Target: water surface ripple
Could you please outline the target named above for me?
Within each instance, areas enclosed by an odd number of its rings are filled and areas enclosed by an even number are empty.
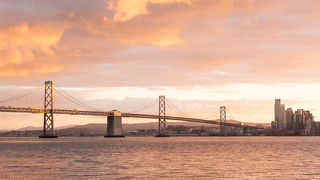
[[[100,137],[61,137],[57,139],[19,138],[0,138],[0,179],[7,179],[320,179],[320,137],[172,137],[166,138],[144,137],[130,137],[115,139],[111,139]]]

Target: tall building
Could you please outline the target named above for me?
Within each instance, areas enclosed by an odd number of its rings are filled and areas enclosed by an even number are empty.
[[[274,116],[275,126],[276,130],[279,130],[280,123],[279,122],[279,116],[281,101],[280,99],[275,99],[274,109],[275,117]]]
[[[285,123],[286,119],[285,112],[285,105],[283,104],[281,104],[281,100],[279,99],[275,99],[274,110],[275,114],[275,118],[274,121],[275,119],[276,130],[280,130],[285,128]]]
[[[283,104],[281,104],[280,107],[279,115],[280,129],[285,129],[286,116],[285,111],[285,105]]]
[[[288,108],[286,111],[285,125],[286,129],[291,130],[293,127],[293,119],[294,113],[292,108]]]
[[[302,131],[301,130],[305,129],[304,128],[305,114],[303,109],[297,109],[296,113],[295,111],[294,120],[294,130],[300,134],[304,134],[300,132]]]
[[[314,118],[310,111],[304,111],[305,118],[304,125],[304,134],[307,135],[311,135],[312,133],[312,123],[314,120]]]

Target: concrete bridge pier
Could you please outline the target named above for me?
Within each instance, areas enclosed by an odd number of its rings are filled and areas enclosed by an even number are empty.
[[[111,115],[107,117],[107,128],[106,135],[103,137],[109,138],[120,137],[124,137],[122,130],[122,119],[121,112],[119,111],[112,111],[112,113]]]

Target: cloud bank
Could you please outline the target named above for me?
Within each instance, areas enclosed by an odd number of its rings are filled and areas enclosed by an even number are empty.
[[[106,89],[102,94],[107,94],[108,87],[120,92],[122,88],[142,88],[151,93],[156,89],[164,90],[173,89],[178,97],[178,91],[192,91],[199,94],[205,91],[223,99],[252,99],[252,93],[262,103],[266,99],[263,94],[268,94],[268,98],[277,96],[290,89],[290,95],[284,98],[292,99],[296,98],[295,94],[301,94],[301,88],[304,95],[298,97],[309,99],[312,93],[315,99],[320,99],[316,94],[316,89],[311,87],[318,87],[319,81],[320,53],[319,49],[320,35],[320,14],[317,8],[320,4],[318,0],[309,0],[305,3],[299,0],[267,1],[255,0],[94,0],[89,2],[84,0],[50,1],[8,1],[0,1],[0,86],[13,86],[12,89],[22,86],[31,86],[50,79],[65,87],[89,88]],[[260,87],[274,87],[279,91],[267,91]],[[242,93],[242,87],[249,87],[251,93]],[[135,93],[127,92],[127,97],[138,98]],[[84,96],[93,97],[94,93],[87,92]],[[226,92],[226,89],[233,90],[222,95],[216,92]],[[10,93],[3,92],[2,96],[9,96]],[[264,121],[270,120],[264,116],[261,116]],[[198,99],[194,94],[190,99]],[[114,98],[124,95],[115,94]]]

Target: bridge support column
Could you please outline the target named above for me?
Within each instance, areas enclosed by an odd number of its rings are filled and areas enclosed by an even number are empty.
[[[46,109],[50,111],[45,113],[44,114],[44,119],[43,130],[43,134],[38,137],[41,138],[56,138],[59,136],[54,135],[54,130],[53,111],[53,85],[52,81],[46,81],[45,84],[45,91],[44,96],[45,94],[44,105],[44,109]]]
[[[122,130],[122,119],[121,112],[119,111],[112,111],[112,115],[107,117],[107,128],[106,135],[104,137],[108,138],[119,137],[124,137]]]
[[[168,137],[169,135],[167,134],[166,125],[166,100],[165,96],[159,96],[159,118],[158,131],[158,135],[157,133],[156,137]]]
[[[222,136],[227,136],[227,132],[225,124],[226,122],[226,108],[225,106],[221,106],[220,109],[220,124],[219,122],[220,126],[220,130],[219,135]]]

